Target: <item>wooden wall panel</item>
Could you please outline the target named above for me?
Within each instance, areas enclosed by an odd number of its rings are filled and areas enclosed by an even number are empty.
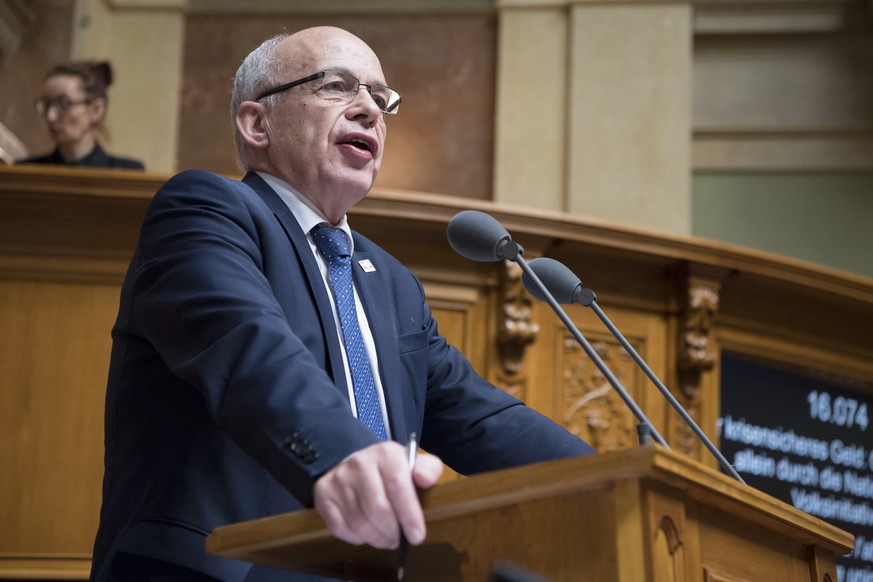
[[[445,336],[450,343],[466,354],[479,370],[485,365],[486,355],[482,348],[485,344],[484,337],[485,327],[479,324],[486,317],[489,306],[488,297],[478,290],[462,285],[452,285],[424,280],[426,298],[438,323],[440,333]]]
[[[0,367],[3,371],[3,388],[0,392],[0,441],[4,450],[0,460],[0,547],[3,553],[28,556],[40,554],[89,557],[97,527],[101,493],[103,404],[110,343],[109,332],[117,310],[117,289],[109,286],[23,281],[0,281]]]

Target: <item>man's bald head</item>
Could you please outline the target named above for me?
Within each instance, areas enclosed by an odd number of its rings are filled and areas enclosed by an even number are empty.
[[[236,117],[240,104],[245,101],[252,101],[264,91],[288,81],[313,73],[317,63],[332,55],[348,53],[350,49],[364,58],[373,60],[378,65],[378,58],[365,42],[353,34],[343,29],[330,26],[319,26],[301,30],[291,34],[285,33],[273,37],[265,41],[245,58],[236,73],[230,110],[239,162],[247,170],[248,151],[236,125]],[[272,107],[279,95],[272,95],[264,98],[261,102]]]
[[[387,129],[384,117],[390,103],[394,112],[400,97],[387,86],[379,59],[366,43],[347,31],[332,27],[315,27],[268,40],[245,59],[237,74],[232,105],[236,141],[242,170],[265,173],[284,181],[292,190],[311,202],[332,224],[338,223],[347,211],[370,191],[381,166]]]

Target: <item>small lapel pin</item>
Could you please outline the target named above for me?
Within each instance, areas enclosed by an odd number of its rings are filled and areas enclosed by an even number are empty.
[[[373,272],[377,271],[369,259],[359,260],[358,262],[363,271],[367,273]]]

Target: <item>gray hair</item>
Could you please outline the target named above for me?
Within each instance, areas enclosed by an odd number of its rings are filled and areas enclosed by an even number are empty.
[[[275,49],[278,44],[290,35],[283,33],[266,40],[246,57],[238,69],[235,76],[230,111],[235,143],[240,164],[246,169],[249,150],[242,138],[236,125],[236,115],[241,102],[254,100],[261,91],[278,84],[278,77],[279,61]],[[263,103],[268,107],[274,105],[278,98],[277,94],[264,98]]]

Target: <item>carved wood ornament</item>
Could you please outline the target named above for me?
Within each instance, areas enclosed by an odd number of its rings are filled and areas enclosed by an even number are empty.
[[[681,385],[684,394],[687,398],[694,399],[699,395],[701,375],[711,370],[717,359],[717,353],[711,348],[710,333],[719,303],[719,289],[714,286],[695,283],[691,283],[688,288],[687,299],[684,310],[682,337],[682,345],[680,350],[679,365]]]
[[[700,424],[702,404],[701,400],[703,375],[714,368],[718,355],[713,333],[714,320],[719,308],[719,286],[711,282],[705,282],[690,278],[684,291],[683,314],[681,319],[679,336],[680,340],[677,363],[681,397],[685,400],[684,405],[688,413],[696,423]],[[693,455],[700,447],[697,439],[689,427],[683,423],[678,425],[674,434],[674,446],[684,453]]]
[[[588,357],[573,337],[567,335],[564,339],[564,348],[562,368],[564,372],[563,385],[564,409],[563,424],[571,432],[578,435],[600,451],[611,451],[635,446],[636,440],[636,419],[597,367]],[[627,380],[633,378],[633,365],[624,349],[616,343],[601,341],[590,341],[591,346],[626,389],[632,384]]]
[[[522,270],[515,262],[505,261],[504,268],[501,272],[497,344],[500,366],[498,377],[498,385],[505,391],[515,397],[523,400],[525,391],[527,376],[523,369],[523,364],[526,348],[535,341],[539,332],[539,325],[532,321],[532,298],[522,285]]]

